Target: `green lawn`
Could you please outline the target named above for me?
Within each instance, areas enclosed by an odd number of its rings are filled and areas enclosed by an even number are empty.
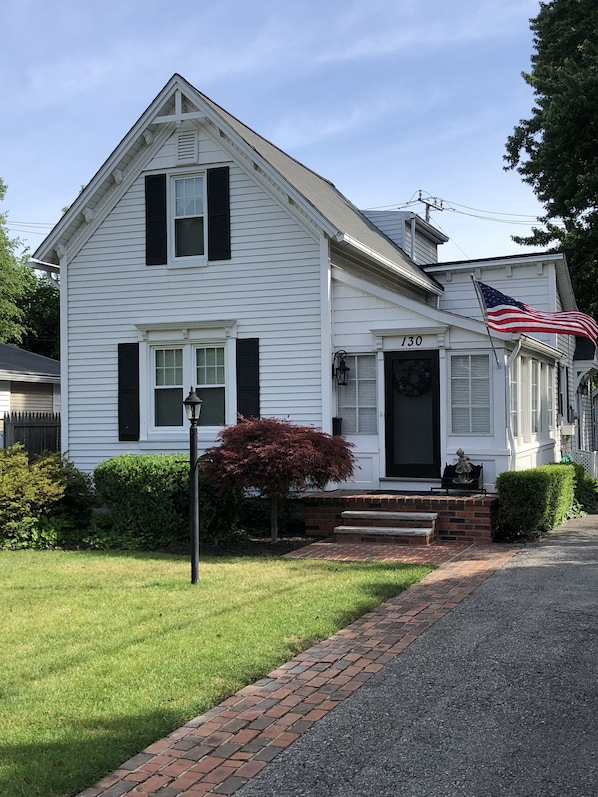
[[[16,551],[0,553],[0,797],[50,797],[78,793],[148,745],[320,639],[326,637],[427,574],[433,568],[382,563],[341,563],[261,557],[251,558],[201,558],[200,585],[190,586],[189,561],[185,557],[151,554]]]

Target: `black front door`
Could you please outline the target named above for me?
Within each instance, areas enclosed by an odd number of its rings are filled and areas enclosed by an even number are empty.
[[[439,362],[438,351],[418,351],[414,352],[387,352],[385,356],[386,476],[422,478],[440,478],[439,413]]]

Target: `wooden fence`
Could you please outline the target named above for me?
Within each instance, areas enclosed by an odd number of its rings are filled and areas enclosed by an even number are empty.
[[[30,456],[47,451],[60,451],[60,414],[45,412],[13,412],[4,414],[4,448],[8,448],[16,442],[22,443]]]

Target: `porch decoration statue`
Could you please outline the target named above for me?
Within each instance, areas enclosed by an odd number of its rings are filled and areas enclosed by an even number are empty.
[[[472,480],[469,476],[473,469],[469,458],[465,453],[463,449],[459,448],[456,452],[458,459],[458,461],[455,467],[455,471],[457,475],[455,482],[461,484],[469,484]]]

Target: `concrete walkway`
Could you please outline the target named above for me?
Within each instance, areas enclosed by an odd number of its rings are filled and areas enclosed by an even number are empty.
[[[315,646],[142,752],[81,797],[119,797],[124,794],[178,797],[235,793],[237,797],[398,797],[439,797],[495,795],[592,796],[598,794],[598,737],[596,733],[598,649],[598,517],[592,516],[567,523],[539,544],[522,547],[441,544],[424,550],[409,546],[376,546],[394,550],[373,552],[371,546],[329,549],[334,558],[408,558],[411,562],[432,557],[440,567],[423,580],[327,640]],[[322,556],[322,542],[290,556]]]

